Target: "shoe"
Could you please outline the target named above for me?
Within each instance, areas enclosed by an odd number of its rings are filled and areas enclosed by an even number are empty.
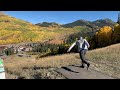
[[[90,63],[88,63],[87,66],[87,71],[90,66]]]
[[[82,66],[79,67],[84,68],[83,64]]]

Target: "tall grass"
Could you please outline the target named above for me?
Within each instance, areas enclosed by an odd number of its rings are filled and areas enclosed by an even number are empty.
[[[115,44],[117,45],[112,45],[107,47],[94,50],[88,52],[90,53],[87,54],[87,58],[88,56],[92,64],[92,68],[104,73],[105,73],[111,76],[118,78],[120,78],[120,44]]]

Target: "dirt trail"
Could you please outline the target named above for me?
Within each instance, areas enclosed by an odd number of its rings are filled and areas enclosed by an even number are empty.
[[[116,79],[107,75],[97,71],[89,68],[88,70],[85,68],[81,68],[77,65],[73,65],[71,66],[63,67],[59,69],[55,70],[59,73],[60,73],[66,77],[66,78],[71,79]]]

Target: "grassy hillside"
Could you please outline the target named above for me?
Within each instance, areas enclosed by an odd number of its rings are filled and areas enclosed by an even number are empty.
[[[53,22],[54,23],[51,23],[43,22],[41,27],[41,24],[37,24],[35,25],[29,22],[19,19],[3,14],[0,14],[0,44],[9,44],[13,43],[30,42],[39,42],[50,41],[50,43],[60,43],[64,41],[64,39],[68,39],[69,35],[71,38],[71,34],[74,37],[76,37],[76,35],[81,35],[91,36],[95,33],[97,29],[92,30],[94,29],[92,28],[97,28],[97,26],[103,25],[101,26],[110,25],[115,25],[113,24],[115,23],[108,19],[102,20],[98,20],[94,22],[91,22],[83,20],[79,20],[69,24],[61,25],[58,24]],[[63,27],[65,26],[68,26],[68,28]],[[86,35],[86,32],[90,32],[88,33]]]
[[[4,62],[6,70],[6,77],[10,79],[11,78],[22,77],[27,79],[31,78],[43,79],[45,78],[50,79],[58,78],[56,79],[64,79],[66,78],[54,71],[56,68],[60,68],[60,67],[69,65],[80,64],[79,55],[78,53],[75,54],[73,53],[69,54],[67,54],[54,56],[48,57],[37,59],[34,58],[37,56],[33,56],[30,58],[21,57],[13,56],[7,57],[5,61]],[[120,44],[116,44],[107,47],[94,50],[92,50],[87,53],[87,57],[89,58],[91,63],[91,67],[90,68],[94,69],[103,73],[107,74],[116,78],[120,78]]]
[[[67,28],[66,30],[66,28],[52,27],[41,27],[33,24],[26,21],[25,21],[11,17],[7,15],[0,15],[0,44],[16,43],[25,42],[30,42],[30,41],[34,42],[38,42],[46,40],[55,39],[63,38],[67,35],[69,35],[73,33],[78,32],[78,31],[71,28]]]

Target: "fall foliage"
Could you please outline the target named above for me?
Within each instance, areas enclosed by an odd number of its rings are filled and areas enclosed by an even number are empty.
[[[113,32],[111,27],[107,26],[105,26],[102,28],[97,32],[96,33],[95,37],[96,35],[96,41],[98,44],[97,43],[98,47],[104,46],[103,47],[111,44],[112,40],[111,42],[112,34]]]
[[[113,43],[120,43],[120,24],[116,24],[114,27],[113,38]]]
[[[29,42],[41,42],[47,40],[51,40],[55,39],[59,40],[63,39],[66,35],[69,35],[75,32],[78,32],[78,30],[74,30],[70,28],[66,28],[52,27],[43,27],[32,24],[30,22],[24,21],[20,19],[17,19],[13,17],[6,15],[5,15],[1,13],[0,16],[0,44],[10,44],[14,43]]]

